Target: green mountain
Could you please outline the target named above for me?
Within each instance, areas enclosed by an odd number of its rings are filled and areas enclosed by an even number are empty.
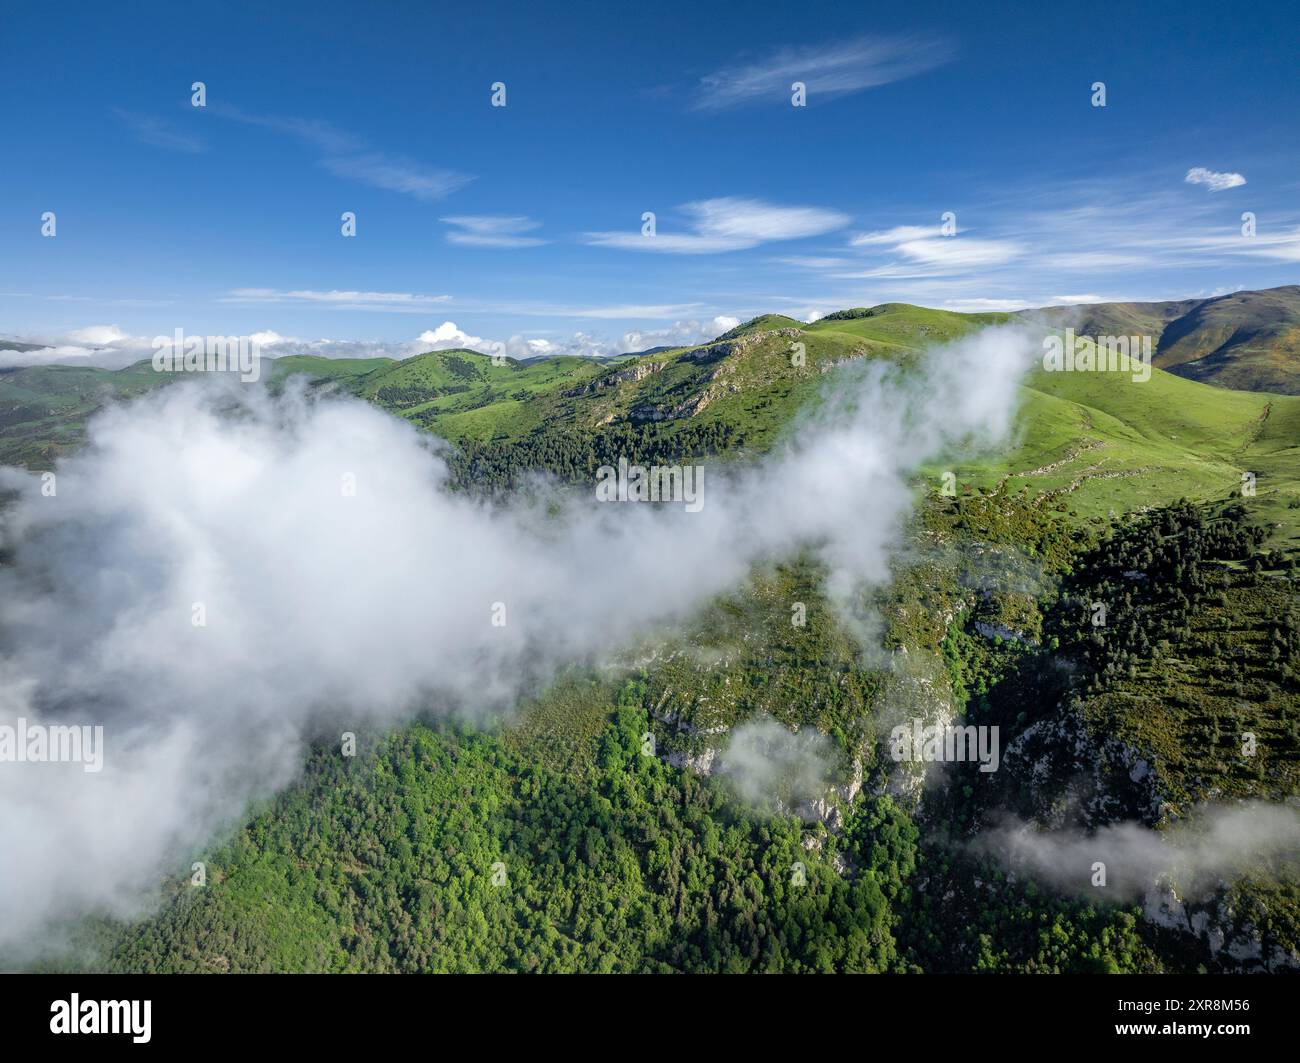
[[[866,338],[882,343],[913,349],[952,340],[984,326],[1003,323],[1011,317],[1006,313],[976,313],[972,314],[930,309],[901,303],[889,303],[870,308],[857,308],[829,314],[808,326],[810,331],[842,334]]]
[[[1162,830],[1205,799],[1294,800],[1300,786],[1300,396],[1222,386],[1260,363],[1239,323],[1277,316],[1293,289],[1246,298],[1086,307],[1058,320],[1094,334],[1152,332],[1169,358],[1196,353],[1139,383],[1119,374],[1033,372],[1024,379],[1014,443],[999,454],[951,455],[916,478],[917,509],[893,577],[870,604],[882,625],[866,645],[825,600],[821,567],[799,555],[763,567],[654,647],[630,654],[625,673],[566,674],[503,723],[473,731],[435,720],[363,736],[363,756],[344,760],[328,742],[313,750],[302,780],[204,851],[209,885],[190,889],[185,854],[154,915],[135,923],[91,920],[60,965],[131,971],[383,970],[658,971],[1175,971],[1292,967],[1300,934],[1300,871],[1289,865],[1252,866],[1204,899],[1180,901],[1177,919],[1131,898],[1052,888],[1012,876],[976,843],[1009,810],[1034,823],[1090,828],[1130,818]],[[1013,318],[892,304],[841,311],[807,325],[776,314],[757,318],[708,343],[601,361],[572,358],[501,360],[459,349],[400,360],[287,357],[265,363],[273,388],[297,376],[312,390],[351,393],[456,443],[452,472],[462,490],[508,490],[532,468],[589,485],[597,467],[619,459],[747,462],[778,441],[800,411],[821,398],[836,366],[864,357],[911,365],[923,349]],[[50,366],[0,372],[0,460],[42,467],[78,444],[95,409],[178,380],[141,364],[115,371]],[[764,716],[827,736],[833,784],[805,817],[750,807],[710,772],[716,750],[737,725]],[[926,786],[890,759],[882,737],[900,706],[927,717],[1001,728],[1006,767],[991,775],[957,764],[946,786]],[[1236,753],[1246,731],[1265,753],[1249,760]],[[805,603],[807,625],[790,624],[790,602]],[[1095,602],[1111,609],[1104,629],[1090,623]],[[1190,370],[1214,358],[1221,369],[1201,380]],[[648,733],[659,755],[642,755]]]
[[[1293,285],[1262,292],[1242,292],[1205,301],[1169,324],[1161,336],[1155,363],[1176,373],[1224,387],[1300,394],[1300,286]]]
[[[1300,394],[1300,286],[1292,285],[1261,291],[1240,292],[1206,299],[1173,302],[1089,304],[1081,308],[1053,308],[1062,319],[1077,318],[1077,332],[1089,335],[1152,335],[1155,365],[1182,376],[1232,389]]]

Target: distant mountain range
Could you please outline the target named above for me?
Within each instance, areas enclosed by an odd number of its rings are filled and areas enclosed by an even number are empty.
[[[626,968],[717,969],[715,924],[747,943],[735,970],[759,958],[772,969],[850,968],[804,931],[809,918],[877,926],[877,937],[919,968],[938,970],[1228,970],[1294,966],[1300,907],[1294,873],[1262,871],[1202,905],[1152,890],[1138,907],[1039,891],[949,848],[934,822],[971,837],[1006,812],[1059,827],[1067,809],[1093,827],[1128,819],[1154,828],[1209,800],[1294,801],[1300,790],[1300,610],[1300,398],[1295,354],[1287,345],[1300,287],[1202,300],[1047,308],[1047,325],[1093,335],[1152,334],[1157,366],[1140,384],[1124,373],[1026,371],[1012,443],[997,453],[954,451],[919,471],[906,559],[878,601],[888,668],[865,667],[856,636],[835,617],[817,567],[797,558],[757,574],[660,646],[636,680],[583,677],[541,693],[509,729],[465,735],[416,727],[375,746],[380,769],[314,753],[305,780],[204,859],[220,889],[176,890],[143,926],[111,929],[109,967],[125,970],[507,969],[522,963],[493,942],[522,942],[520,956],[544,956],[573,933],[562,962],[580,970],[615,955]],[[1027,313],[964,314],[897,303],[838,311],[812,323],[765,314],[707,343],[600,360],[571,356],[499,362],[472,350],[437,350],[401,360],[293,355],[266,361],[261,377],[275,390],[296,376],[318,395],[352,395],[455,444],[442,450],[456,490],[509,491],[541,471],[590,492],[599,467],[617,462],[745,464],[798,428],[800,414],[840,387],[859,359],[942,373],[922,352]],[[727,844],[675,815],[726,795],[708,776],[728,732],[762,715],[827,736],[846,783],[830,788],[809,823],[728,811]],[[142,361],[121,370],[49,365],[0,371],[0,463],[46,469],[84,442],[86,421],[101,408],[187,379]],[[921,715],[1001,727],[1008,769],[991,778],[964,764],[948,787],[907,784],[882,753],[885,715],[902,705]],[[538,869],[515,907],[500,905],[470,870],[450,875],[447,854],[495,851],[505,837],[512,867]],[[701,867],[753,907],[762,942],[732,908],[682,908],[680,884]],[[790,919],[754,867],[787,868],[798,860],[820,891]],[[544,894],[585,913],[590,898],[659,915],[605,923],[523,903]],[[1097,629],[1082,603],[1112,602],[1110,625]],[[1251,759],[1235,752],[1245,731],[1269,754]],[[807,628],[791,625],[789,602],[808,604]],[[660,756],[634,755],[649,732]]]
[[[762,315],[707,343],[600,360],[575,356],[498,361],[470,350],[437,350],[401,360],[297,355],[268,360],[262,375],[275,388],[291,376],[303,376],[314,391],[350,393],[457,445],[457,480],[493,489],[509,487],[533,469],[576,482],[589,481],[594,469],[620,453],[644,458],[737,457],[761,453],[783,436],[801,408],[820,402],[832,368],[862,358],[909,363],[927,349],[992,325],[1026,318],[1030,312],[959,313],[894,303],[834,312],[810,324],[780,315]],[[1036,311],[1053,327],[1072,327],[1084,335],[1152,334],[1157,368],[1142,385],[1123,386],[1109,374],[1031,372],[1023,380],[1018,447],[1001,460],[961,469],[962,482],[985,488],[1001,482],[1051,496],[1086,517],[1178,500],[1220,498],[1249,469],[1260,480],[1260,506],[1272,523],[1271,546],[1300,547],[1300,461],[1300,396],[1300,359],[1285,350],[1288,317],[1300,303],[1300,286],[1201,300],[1147,304],[1101,304]],[[145,359],[122,370],[50,365],[0,371],[0,463],[43,468],[81,443],[87,418],[109,401],[134,397],[185,377],[156,373]],[[790,357],[796,343],[804,349],[799,365]]]
[[[1079,314],[1078,331],[1091,335],[1110,334],[1151,334],[1155,339],[1155,365],[1178,375],[1237,390],[1269,391],[1286,394],[1300,394],[1300,285],[1290,285],[1261,291],[1245,291],[1204,299],[1148,303],[1099,303],[1076,308],[1053,308],[1053,314]]]
[[[973,327],[1037,315],[1086,335],[1149,335],[1153,338],[1154,364],[1177,375],[1231,389],[1300,395],[1300,284],[1258,291],[1243,291],[1215,297],[1162,302],[1114,302],[1059,306],[1012,312],[967,314],[896,303],[836,311],[811,324],[778,314],[761,315],[716,338],[725,341],[756,332],[787,328],[808,331],[846,331],[895,346],[912,347],[962,334]],[[680,347],[660,346],[591,361],[601,364],[684,350]],[[27,352],[45,349],[42,345],[0,339],[0,349]],[[552,360],[544,356],[524,360],[529,365]]]

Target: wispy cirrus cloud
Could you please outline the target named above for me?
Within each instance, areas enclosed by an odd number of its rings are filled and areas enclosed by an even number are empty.
[[[439,220],[455,228],[444,236],[448,242],[468,246],[492,248],[520,248],[538,246],[548,242],[542,238],[525,235],[541,227],[541,223],[525,216],[513,215],[459,215],[443,217]]]
[[[1243,175],[1233,172],[1216,172],[1203,167],[1195,167],[1188,170],[1184,179],[1186,183],[1205,186],[1210,192],[1216,192],[1243,185],[1247,183]]]
[[[944,300],[942,309],[963,313],[1011,312],[1031,308],[1031,304],[1021,299],[1009,298],[1003,299],[971,297],[969,298],[953,298]]]
[[[87,303],[108,306],[153,307],[171,305],[175,300],[163,298],[101,297],[67,293],[7,292],[0,292],[0,298],[43,300],[54,302]]]
[[[850,247],[871,249],[884,248],[903,261],[883,265],[867,271],[833,274],[839,277],[894,277],[935,276],[1006,264],[1022,255],[1026,249],[1019,242],[1005,239],[978,239],[962,235],[956,231],[946,235],[939,226],[902,225],[890,229],[859,234],[850,239]]]
[[[421,313],[451,300],[451,295],[429,295],[413,293],[348,290],[321,290],[301,289],[289,290],[269,288],[237,288],[218,298],[218,302],[252,305],[263,304],[282,304],[321,305],[344,309],[362,309],[395,312]]]
[[[694,110],[717,111],[760,102],[789,103],[790,87],[795,80],[805,83],[810,102],[820,98],[840,96],[898,81],[940,66],[952,57],[954,47],[942,37],[912,36],[863,37],[843,42],[782,48],[751,62],[724,68],[701,77],[693,104]]]
[[[448,169],[426,167],[403,158],[377,153],[367,155],[325,158],[321,164],[336,176],[355,180],[383,189],[410,195],[422,201],[437,201],[472,181],[472,176]]]
[[[851,236],[837,255],[830,247],[781,262],[822,280],[838,297],[821,290],[795,304],[822,308],[824,303],[849,299],[856,305],[895,300],[958,308],[979,306],[978,299],[994,299],[1000,307],[1021,304],[1038,306],[1090,301],[1176,298],[1186,294],[1186,272],[1243,267],[1255,270],[1300,262],[1300,217],[1290,210],[1270,211],[1265,225],[1223,214],[1217,203],[1191,197],[1167,186],[1167,171],[1069,182],[1058,186],[1013,186],[985,195],[977,206],[933,203],[918,213],[935,218],[935,225],[887,224]],[[937,220],[948,206],[964,221],[978,220],[979,228],[945,237]],[[872,282],[868,289],[842,287],[844,281]],[[1269,278],[1244,284],[1263,288],[1281,281]],[[1129,286],[1140,277],[1141,288]]]
[[[422,313],[454,302],[458,313],[485,314],[515,313],[526,316],[620,320],[648,319],[659,320],[695,318],[713,312],[701,303],[629,304],[592,305],[551,303],[526,300],[505,302],[454,298],[448,294],[345,290],[289,289],[246,287],[233,289],[217,298],[216,302],[245,305],[282,304],[383,312]]]
[[[858,234],[852,237],[849,242],[850,247],[860,247],[882,245],[897,245],[909,241],[923,240],[942,236],[940,227],[932,226],[900,225],[889,229]]]
[[[412,196],[419,200],[429,202],[440,200],[473,180],[473,176],[447,168],[428,166],[406,158],[377,151],[368,151],[365,140],[326,121],[311,118],[251,113],[230,104],[214,104],[207,108],[218,117],[281,134],[326,154],[319,161],[322,166],[335,176]]]
[[[690,218],[691,231],[679,233],[656,231],[655,235],[645,235],[641,232],[609,231],[585,233],[584,240],[592,245],[629,250],[682,254],[706,254],[748,249],[768,242],[792,240],[820,235],[841,228],[849,222],[848,216],[837,211],[807,206],[778,206],[761,200],[735,197],[723,197],[684,204],[680,210]]]
[[[114,115],[130,129],[138,141],[158,148],[190,154],[201,154],[207,150],[206,142],[200,137],[178,131],[169,123],[159,118],[113,107]]]
[[[229,104],[213,103],[207,109],[213,114],[226,119],[288,135],[303,143],[329,153],[340,154],[359,150],[364,147],[364,142],[356,136],[320,119],[250,113]]]
[[[585,306],[573,307],[565,306],[537,307],[522,311],[542,316],[568,316],[598,319],[617,320],[635,318],[667,319],[697,312],[701,309],[701,303],[681,304],[621,304],[605,306]]]

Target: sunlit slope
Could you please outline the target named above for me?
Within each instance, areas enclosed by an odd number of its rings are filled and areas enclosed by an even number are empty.
[[[268,378],[273,381],[281,381],[291,376],[301,374],[313,381],[325,381],[350,378],[374,372],[381,366],[392,364],[392,359],[377,357],[353,358],[331,358],[313,355],[294,355],[276,358],[270,362]]]
[[[584,383],[602,371],[600,363],[578,357],[557,357],[525,362],[505,358],[495,362],[491,356],[466,350],[447,350],[427,353],[386,365],[350,381],[349,386],[356,394],[451,440],[482,439],[525,432],[542,422],[546,411],[544,397]]]
[[[811,333],[832,333],[865,339],[902,348],[917,349],[954,340],[986,326],[1005,323],[1012,315],[1005,313],[964,313],[928,308],[902,303],[888,303],[869,308],[857,308],[835,312],[805,327]]]
[[[1127,374],[1034,372],[1023,385],[1014,445],[1002,456],[956,469],[960,482],[984,488],[1003,481],[1007,490],[1046,494],[1044,502],[1087,517],[1162,505],[1179,498],[1214,499],[1242,493],[1244,473],[1254,474],[1256,512],[1268,522],[1280,524],[1273,546],[1296,546],[1300,509],[1288,508],[1293,500],[1300,504],[1300,397],[1233,391],[1200,383],[1154,369],[1148,382],[1135,382]]]
[[[1300,393],[1300,286],[1293,285],[1257,292],[1238,292],[1202,302],[1182,317],[1170,323],[1161,335],[1155,363],[1180,375],[1230,388],[1273,391],[1291,394]]]
[[[47,468],[60,456],[76,448],[84,440],[85,419],[108,402],[132,399],[172,379],[171,375],[155,373],[147,360],[116,371],[89,367],[42,365],[0,371],[0,464]]]
[[[1292,394],[1300,393],[1300,285],[1289,285],[1258,291],[1241,291],[1210,298],[1151,303],[1103,303],[1028,311],[1087,335],[1147,335],[1153,340],[1155,364],[1178,375],[1225,388]]]
[[[350,381],[353,392],[454,442],[510,444],[544,435],[592,434],[611,428],[651,428],[667,441],[680,432],[726,426],[750,447],[768,442],[803,404],[816,399],[828,371],[839,363],[866,356],[898,354],[896,347],[837,333],[811,335],[783,325],[775,329],[746,331],[745,325],[730,338],[688,348],[657,350],[608,364],[570,356],[494,365],[488,356],[466,351],[435,352],[392,364]]]

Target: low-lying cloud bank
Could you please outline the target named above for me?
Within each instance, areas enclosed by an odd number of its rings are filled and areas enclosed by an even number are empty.
[[[834,753],[830,740],[811,726],[794,732],[770,717],[759,716],[736,725],[729,735],[721,761],[721,773],[739,798],[755,807],[772,810],[782,807],[797,809],[800,804],[824,796],[832,771]]]
[[[1198,899],[1249,866],[1281,860],[1289,862],[1293,873],[1300,864],[1300,810],[1292,806],[1250,801],[1236,805],[1204,807],[1168,830],[1156,831],[1131,822],[1108,825],[1091,833],[1057,830],[1043,831],[1023,823],[1007,823],[981,833],[975,850],[996,855],[1010,870],[1029,875],[1069,892],[1130,901],[1139,899],[1162,877],[1169,876],[1183,895]]]
[[[473,335],[448,319],[408,340],[349,340],[300,338],[264,329],[246,337],[257,344],[264,356],[274,358],[300,354],[331,358],[361,358],[384,357],[403,359],[436,350],[466,349],[493,356],[521,359],[560,356],[602,358],[660,347],[691,346],[708,342],[739,324],[739,318],[724,315],[711,318],[679,320],[664,328],[632,330],[617,336],[579,331],[568,335],[514,335],[502,340]],[[56,335],[25,336],[21,341],[0,339],[0,369],[54,364],[119,369],[153,357],[154,336],[133,336],[116,325],[97,325]],[[36,346],[34,350],[20,350],[13,345]],[[181,330],[199,336],[199,330]]]
[[[304,743],[346,721],[354,730],[419,711],[500,709],[568,663],[601,660],[742,581],[753,564],[811,545],[831,567],[833,592],[883,580],[912,497],[908,479],[922,462],[974,435],[995,442],[1009,431],[1018,378],[1037,356],[1041,333],[1003,327],[942,348],[915,374],[863,360],[833,375],[823,409],[801,422],[789,443],[757,464],[727,476],[710,466],[699,512],[672,505],[598,503],[592,492],[566,493],[494,508],[449,490],[439,443],[357,400],[310,401],[295,390],[275,400],[261,387],[209,380],[181,383],[97,417],[82,451],[59,464],[54,481],[14,469],[0,469],[0,485],[19,494],[0,514],[0,548],[10,555],[0,570],[0,723],[103,725],[103,770],[86,773],[79,764],[0,763],[0,947],[17,956],[53,923],[96,910],[130,915],[147,906],[161,876],[180,873],[193,848],[242,814],[250,797],[284,787],[298,772]]]

